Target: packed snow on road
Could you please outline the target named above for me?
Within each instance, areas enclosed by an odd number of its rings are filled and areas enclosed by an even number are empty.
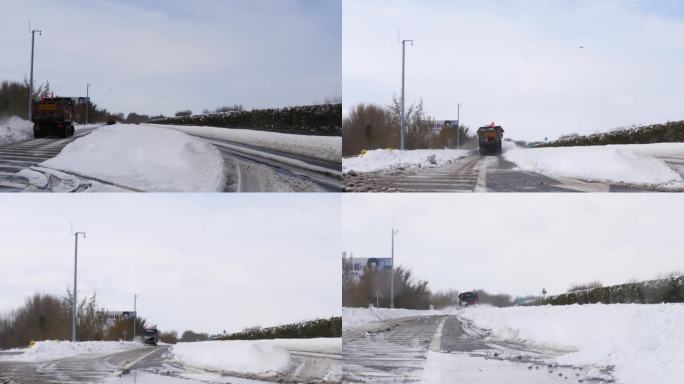
[[[135,342],[111,341],[93,341],[75,342],[55,340],[37,341],[32,347],[6,350],[0,357],[0,360],[7,361],[34,362],[40,362],[86,354],[97,353],[114,353],[143,347],[142,344]]]
[[[342,159],[343,173],[360,173],[390,170],[401,168],[417,168],[438,166],[468,156],[469,150],[441,149],[430,149],[408,150],[403,151],[392,149],[377,149],[370,150],[358,156]]]
[[[222,191],[224,183],[224,168],[222,156],[214,146],[200,139],[192,137],[183,133],[157,127],[122,124],[101,127],[88,135],[71,142],[55,157],[40,164],[46,172],[61,171],[91,178],[135,190],[160,192],[171,191],[193,192],[210,191]],[[31,183],[39,187],[47,182],[46,177],[39,172],[29,169],[22,171],[22,175],[28,178]]]
[[[342,318],[343,316],[343,329],[352,328],[379,321],[396,319],[400,318],[420,316],[424,316],[443,315],[448,313],[448,311],[438,310],[423,310],[403,309],[397,308],[393,309],[385,308],[363,308],[343,307]]]
[[[159,125],[149,125],[151,126],[172,129],[191,134],[223,140],[289,153],[332,162],[341,162],[342,137],[337,136],[322,136],[289,134],[274,132],[245,129],[224,128],[201,126]]]
[[[28,140],[33,138],[33,123],[30,121],[22,119],[16,116],[13,116],[8,118],[4,117],[0,117],[0,145],[9,144]]]
[[[212,371],[253,375],[260,377],[268,377],[288,373],[293,367],[292,353],[298,351],[313,353],[322,353],[341,354],[341,338],[319,338],[317,339],[289,339],[212,341],[175,344],[170,351],[172,358],[186,366]],[[323,380],[335,381],[341,377],[341,367],[336,366],[324,375]]]
[[[551,177],[561,177],[572,178],[588,181],[619,183],[633,185],[656,186],[675,189],[684,187],[684,180],[680,174],[674,170],[665,162],[664,158],[673,159],[684,162],[684,143],[669,143],[591,146],[535,148],[525,148],[517,147],[512,143],[506,142],[503,156],[507,160],[516,164],[519,169],[544,174]]]
[[[482,305],[459,311],[459,316],[473,321],[474,326],[492,331],[491,338],[502,341],[521,342],[544,348],[567,352],[554,359],[556,363],[580,366],[615,366],[614,375],[618,383],[656,383],[669,384],[680,383],[684,375],[684,328],[684,304],[591,304],[583,305],[497,308]],[[596,370],[593,374],[596,378],[601,378],[601,372]]]

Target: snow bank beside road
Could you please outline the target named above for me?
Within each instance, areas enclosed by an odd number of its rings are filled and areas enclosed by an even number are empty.
[[[45,361],[85,354],[94,353],[112,353],[139,348],[141,348],[141,344],[133,342],[99,341],[75,342],[54,340],[36,342],[34,346],[29,348],[10,350],[13,351],[20,351],[20,354],[6,356],[1,359],[9,361],[38,362]]]
[[[622,183],[637,185],[677,185],[684,182],[681,176],[661,160],[655,157],[668,157],[677,154],[684,158],[684,143],[665,143],[657,144],[617,145],[576,147],[526,148],[508,146],[503,155],[507,160],[516,164],[520,169],[545,174],[552,177],[565,177],[591,181]]]
[[[359,326],[378,321],[394,319],[406,317],[423,316],[442,315],[448,313],[446,310],[422,310],[378,308],[359,308],[343,307],[343,329]]]
[[[509,341],[520,341],[561,350],[573,350],[557,358],[557,363],[579,365],[615,365],[615,375],[620,383],[679,383],[684,375],[684,347],[684,327],[684,304],[591,304],[585,305],[500,308],[477,306],[459,311],[460,316],[473,321],[475,326],[491,330],[494,338]]]
[[[459,150],[449,149],[409,150],[403,151],[391,149],[378,149],[368,151],[361,155],[354,157],[342,159],[343,169],[343,173],[348,173],[352,171],[360,173],[384,170],[388,170],[399,167],[411,168],[412,167],[435,166],[444,164],[450,161],[467,156],[469,150]]]
[[[0,117],[0,145],[6,144],[10,144],[34,138],[33,137],[33,123],[30,121],[22,119],[16,116],[13,116],[9,118]]]
[[[41,163],[42,166],[98,179],[138,190],[163,192],[178,191],[186,192],[219,191],[223,188],[224,178],[223,159],[219,151],[211,144],[183,133],[157,127],[136,125],[118,124],[100,128],[85,136],[67,145],[58,156]]]
[[[341,353],[341,340],[337,338],[322,338],[318,339],[305,339],[241,340],[195,342],[187,343],[179,343],[172,346],[170,352],[175,360],[189,366],[204,369],[227,372],[265,376],[272,376],[286,372],[291,366],[290,351],[301,351],[331,353]]]
[[[280,151],[333,162],[341,162],[342,137],[332,136],[301,135],[244,129],[221,128],[204,126],[156,125],[150,126],[167,128],[211,138],[227,140],[238,143],[251,145],[262,148]]]

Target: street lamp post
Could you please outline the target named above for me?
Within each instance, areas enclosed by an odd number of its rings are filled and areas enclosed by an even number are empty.
[[[461,104],[459,103],[457,103],[457,119],[458,123],[456,128],[457,130],[457,149],[461,148],[460,147],[460,108]]]
[[[133,327],[133,341],[135,341],[136,331],[137,310],[137,298],[138,294],[134,294],[134,308]]]
[[[32,113],[33,91],[33,77],[34,59],[34,55],[35,33],[38,32],[41,36],[43,31],[39,30],[31,30],[30,33],[32,34],[31,49],[30,72],[29,90],[28,95],[28,120],[31,121],[32,119]]]
[[[78,236],[82,234],[85,239],[86,233],[84,232],[74,232],[75,239],[75,243],[74,266],[74,286],[73,290],[72,311],[72,342],[76,342],[77,336],[77,271],[78,249]]]
[[[410,42],[413,46],[413,40],[402,40],[402,78],[401,101],[401,105],[400,128],[400,148],[402,151],[405,150],[405,138],[404,140],[405,120],[404,108],[405,102],[405,43]]]
[[[390,308],[394,308],[394,238],[398,231],[397,229],[392,228],[391,252],[392,266],[391,264],[390,293]]]
[[[88,83],[87,82],[86,102],[86,106],[85,121],[86,126],[88,123],[89,102],[89,87],[92,86]]]

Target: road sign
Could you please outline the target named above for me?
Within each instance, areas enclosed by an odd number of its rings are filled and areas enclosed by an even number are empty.
[[[358,279],[362,276],[366,269],[370,270],[387,271],[391,271],[392,267],[392,258],[351,258],[351,274],[354,279]]]
[[[135,311],[105,311],[104,314],[107,326],[111,326],[119,320],[126,320],[133,319],[137,315]]]
[[[459,120],[445,120],[444,123],[444,127],[447,128],[455,128],[459,127]]]

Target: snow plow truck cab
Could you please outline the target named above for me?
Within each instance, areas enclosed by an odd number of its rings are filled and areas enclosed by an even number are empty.
[[[459,302],[460,306],[468,306],[475,305],[478,303],[479,299],[479,295],[475,292],[463,292],[458,295]]]
[[[481,127],[477,130],[480,155],[495,154],[501,154],[502,152],[503,128],[493,122],[487,126]]]
[[[74,135],[74,127],[73,122],[75,111],[76,99],[65,97],[51,97],[49,98],[43,98],[33,105],[33,110],[32,121],[34,125],[33,129],[34,133],[34,138],[44,137],[50,135],[56,135],[65,138]]]

